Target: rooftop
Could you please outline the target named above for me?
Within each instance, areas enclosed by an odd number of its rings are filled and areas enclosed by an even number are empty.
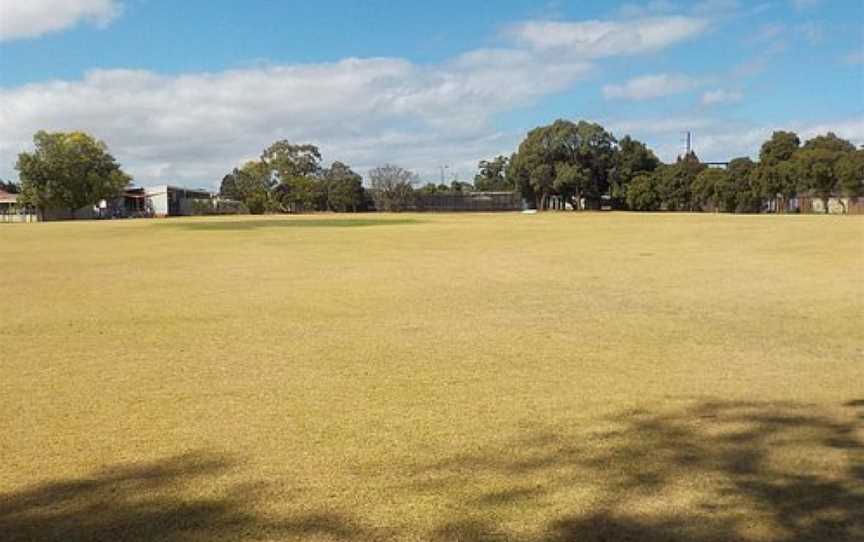
[[[11,194],[0,189],[0,203],[16,203],[18,196],[15,194]]]

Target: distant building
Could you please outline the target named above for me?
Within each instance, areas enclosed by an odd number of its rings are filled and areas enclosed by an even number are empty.
[[[145,188],[145,192],[149,207],[154,216],[158,217],[181,216],[187,216],[207,213],[201,211],[201,207],[213,206],[214,194],[202,189],[191,189],[166,185]]]
[[[18,195],[0,191],[0,222],[33,222],[78,219],[98,219],[144,217],[151,216],[146,194],[143,188],[134,188],[130,187],[114,198],[101,200],[75,210],[51,208],[45,209],[39,209],[24,207],[18,200]]]
[[[144,189],[136,187],[127,187],[120,194],[113,198],[100,200],[88,205],[72,211],[65,209],[41,209],[38,214],[41,221],[69,220],[74,219],[99,219],[147,217],[152,216]]]
[[[9,193],[0,189],[0,223],[7,222],[27,222],[35,220],[18,201],[18,195]]]
[[[128,218],[151,217],[152,215],[145,188],[131,187],[124,190],[122,196],[114,200],[114,213],[111,218]]]
[[[7,211],[17,207],[17,195],[13,194],[0,190],[0,212]]]
[[[104,199],[74,210],[59,208],[33,209],[25,209],[18,203],[16,195],[0,191],[0,222],[29,222],[85,219],[146,218],[159,217],[234,214],[239,214],[249,212],[242,203],[221,197],[206,190],[184,188],[167,185],[146,188],[138,187],[127,187],[114,198]]]

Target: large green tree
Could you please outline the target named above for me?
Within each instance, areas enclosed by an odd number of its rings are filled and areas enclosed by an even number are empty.
[[[780,212],[784,212],[790,199],[796,195],[800,182],[799,173],[792,159],[799,150],[801,143],[799,137],[794,132],[786,131],[774,131],[770,139],[762,144],[759,155],[759,162],[752,172],[751,183],[754,191],[759,193],[762,198],[772,200],[779,197],[781,201],[779,208]]]
[[[696,207],[692,197],[692,186],[698,174],[704,170],[706,166],[701,163],[694,151],[689,154],[679,157],[675,164],[668,165],[658,170],[658,190],[662,204],[667,210],[675,211],[692,210]]]
[[[321,154],[316,146],[308,144],[293,144],[286,140],[281,140],[274,143],[262,152],[261,161],[268,165],[274,174],[277,184],[272,191],[273,198],[283,211],[296,212],[318,209],[326,205],[326,195],[320,182],[321,166]]]
[[[808,148],[797,153],[795,159],[797,167],[801,174],[803,188],[808,190],[821,199],[825,213],[829,211],[828,203],[829,199],[838,190],[839,180],[836,169],[840,158],[844,156],[842,152],[834,151],[824,148]]]
[[[279,140],[268,147],[262,152],[261,160],[269,165],[276,175],[279,182],[293,177],[314,175],[321,170],[321,155],[319,150],[315,145],[307,144],[293,144],[286,140]]]
[[[755,191],[765,198],[770,199],[780,198],[781,203],[779,207],[779,212],[784,212],[788,202],[798,191],[800,183],[800,171],[793,159],[774,162],[768,161],[761,161],[754,169],[752,173],[752,183]]]
[[[859,197],[864,196],[864,149],[859,149],[854,151],[845,153],[838,161],[835,167],[836,173],[840,182],[840,188],[844,195],[851,197]]]
[[[272,197],[282,212],[301,212],[321,209],[326,203],[326,195],[319,178],[311,176],[284,177],[272,191]]]
[[[284,140],[275,142],[263,151],[259,160],[248,162],[223,178],[220,190],[222,195],[244,202],[253,214],[270,211],[281,212],[326,211],[358,211],[367,207],[366,193],[362,185],[362,178],[347,165],[337,161],[328,168],[321,167],[321,154],[316,146],[307,144],[296,145]]]
[[[35,151],[20,153],[16,165],[21,183],[21,189],[24,202],[40,208],[54,208],[74,211],[102,200],[116,197],[131,181],[131,177],[122,171],[121,166],[109,152],[104,143],[83,132],[57,133],[39,131],[34,136]]]
[[[644,172],[637,175],[628,183],[628,187],[625,196],[625,201],[628,208],[635,211],[655,211],[660,209],[661,202],[657,186],[658,182],[658,171],[653,172]]]
[[[507,169],[507,176],[527,200],[533,201],[540,210],[547,208],[550,196],[557,195],[572,203],[576,209],[582,197],[599,204],[599,198],[608,191],[608,178],[614,159],[616,139],[598,124],[581,121],[577,123],[560,119],[549,125],[536,128],[530,131],[513,156]]]
[[[580,166],[583,173],[581,177],[582,181],[577,185],[577,190],[573,195],[574,202],[578,203],[582,196],[587,198],[589,205],[599,209],[600,196],[609,193],[609,173],[614,164],[616,149],[616,141],[613,135],[598,124],[580,121],[576,125],[576,141],[571,141],[565,138],[566,150],[574,153],[576,165]],[[571,194],[564,193],[565,198]],[[571,146],[575,142],[575,147]]]
[[[554,177],[552,180],[552,188],[554,193],[563,197],[565,200],[570,202],[574,209],[577,209],[581,200],[581,196],[586,190],[590,190],[591,178],[591,171],[578,163],[572,163],[565,161],[561,161],[554,164]]]
[[[757,165],[750,157],[739,157],[731,160],[727,167],[727,171],[731,185],[731,189],[735,195],[735,202],[734,211],[747,213],[758,212],[762,209],[763,193],[759,185],[756,181],[754,174]]]
[[[727,170],[716,168],[706,168],[699,173],[694,180],[691,189],[694,206],[698,209],[708,209],[716,211],[724,211],[729,210],[728,200],[731,182]],[[732,210],[734,210],[734,197],[732,203]]]
[[[272,209],[273,204],[271,192],[277,182],[273,179],[271,166],[260,160],[246,162],[241,168],[237,168],[223,178],[220,188],[221,195],[244,203],[252,214],[260,214]]]
[[[614,155],[613,165],[609,173],[609,190],[610,196],[618,200],[625,200],[628,184],[638,175],[655,171],[661,163],[654,153],[643,143],[627,135],[618,142],[617,151]]]
[[[822,200],[824,212],[829,212],[828,201],[831,196],[841,191],[841,177],[840,173],[843,168],[842,160],[845,156],[853,154],[856,150],[852,143],[837,136],[832,132],[809,139],[795,155],[794,160],[801,179],[801,188],[810,191]]]
[[[507,178],[506,174],[509,158],[503,155],[490,160],[484,160],[479,163],[478,167],[479,171],[474,180],[474,188],[478,191],[505,191],[514,189],[513,183]]]
[[[760,149],[759,160],[761,165],[770,166],[786,161],[791,160],[794,155],[798,150],[801,143],[799,137],[794,132],[786,131],[774,131],[770,139],[763,143]]]
[[[849,141],[841,138],[831,131],[823,135],[819,135],[807,141],[801,149],[805,150],[820,149],[840,153],[852,152],[856,150],[855,146]]]
[[[347,211],[355,212],[363,208],[365,197],[361,176],[353,171],[349,166],[337,161],[332,164],[324,173],[321,180],[324,188],[327,210],[348,212]]]

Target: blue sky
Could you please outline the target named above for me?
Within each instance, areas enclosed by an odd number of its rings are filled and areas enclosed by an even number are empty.
[[[558,118],[585,119],[601,122],[620,137],[628,133],[646,141],[666,161],[681,151],[681,131],[691,130],[699,157],[716,161],[754,153],[773,129],[794,129],[806,137],[830,130],[864,145],[864,3],[857,0],[732,0],[623,2],[390,2],[379,0],[330,2],[109,0],[0,0],[0,178],[14,178],[15,155],[29,147],[33,131],[85,129],[105,141],[139,184],[171,183],[212,187],[230,170],[278,138],[319,144],[326,162],[343,160],[362,172],[381,163],[396,163],[434,179],[442,164],[461,178],[471,178],[477,160],[512,151],[527,130]]]

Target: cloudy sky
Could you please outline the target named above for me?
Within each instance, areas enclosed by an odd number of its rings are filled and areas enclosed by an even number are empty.
[[[696,151],[703,160],[718,161],[754,153],[773,129],[792,129],[806,137],[829,130],[864,145],[864,3],[859,0],[735,0],[616,2],[606,1],[460,1],[412,2],[375,0],[299,2],[252,0],[0,0],[0,178],[15,179],[16,154],[30,147],[35,130],[84,130],[102,139],[138,183],[216,187],[224,174],[278,138],[318,144],[326,162],[341,160],[363,172],[379,164],[396,163],[437,181],[441,166],[448,166],[448,176],[472,177],[478,160],[514,150],[527,130],[558,118],[585,119],[603,123],[618,137],[629,134],[648,142],[664,160],[673,160],[682,149],[682,131],[691,130]]]

